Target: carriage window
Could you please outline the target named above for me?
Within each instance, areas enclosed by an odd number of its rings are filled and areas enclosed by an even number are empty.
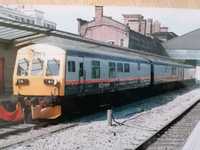
[[[28,75],[29,63],[27,59],[23,58],[24,59],[20,59],[18,62],[17,73],[18,76],[27,76]]]
[[[109,62],[109,78],[114,78],[115,77],[116,67],[114,62]]]
[[[124,65],[124,72],[130,72],[130,65],[126,63]]]
[[[176,75],[176,67],[172,67],[172,75]]]
[[[92,61],[92,77],[93,79],[97,79],[100,78],[100,62],[98,61]]]
[[[42,75],[43,73],[43,69],[44,61],[39,58],[36,58],[32,60],[32,64],[31,73],[33,75]]]
[[[55,59],[50,59],[52,60],[48,60],[47,63],[47,70],[46,75],[49,76],[54,76],[59,75],[60,65],[60,61]]]
[[[138,71],[142,70],[141,69],[141,66],[139,62],[137,65]]]
[[[123,64],[121,63],[117,63],[117,72],[123,72]]]
[[[166,65],[165,69],[165,72],[168,72],[168,67]]]
[[[75,70],[75,61],[68,61],[68,72],[75,72],[76,68]]]

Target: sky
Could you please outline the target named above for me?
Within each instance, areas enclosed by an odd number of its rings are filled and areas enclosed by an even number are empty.
[[[176,34],[181,35],[196,29],[200,27],[200,10],[194,9],[186,9],[164,8],[158,8],[132,7],[134,6],[129,7],[123,6],[124,7],[114,6],[104,6],[104,16],[109,16],[123,23],[123,19],[122,14],[141,14],[146,18],[153,18],[154,20],[158,20],[161,22],[162,26],[166,26],[169,27],[169,31],[175,32]],[[79,18],[87,20],[92,20],[94,16],[94,6],[76,6],[70,5],[72,6],[66,5],[60,6],[46,5],[40,6],[42,5],[39,5],[30,7],[41,10],[45,12],[45,17],[46,19],[57,23],[57,29],[77,34],[78,33],[78,29],[77,18]]]

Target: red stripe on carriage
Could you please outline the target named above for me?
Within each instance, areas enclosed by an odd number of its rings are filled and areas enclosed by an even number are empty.
[[[149,75],[148,77],[134,77],[122,78],[110,79],[104,80],[100,79],[84,80],[66,80],[66,85],[72,85],[87,84],[102,83],[110,83],[115,82],[126,81],[130,81],[145,80],[150,80],[150,79]],[[179,78],[176,76],[157,76],[156,75],[155,80],[168,80],[168,81],[172,80],[176,80]]]
[[[86,84],[101,83],[108,83],[117,82],[126,81],[130,81],[145,80],[150,80],[150,77],[131,77],[127,78],[123,78],[119,79],[121,78],[111,79],[104,80],[100,79],[84,80],[66,80],[66,85],[71,85]]]

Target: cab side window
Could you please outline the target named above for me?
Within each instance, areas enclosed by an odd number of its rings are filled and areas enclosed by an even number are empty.
[[[68,72],[76,72],[75,61],[68,61]]]

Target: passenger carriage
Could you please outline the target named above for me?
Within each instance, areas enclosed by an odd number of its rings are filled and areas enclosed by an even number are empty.
[[[78,48],[66,45],[58,46],[59,44],[55,46],[48,44],[33,44],[18,50],[14,72],[13,80],[14,94],[24,101],[26,108],[27,107],[31,107],[32,117],[34,119],[42,118],[43,119],[55,119],[61,115],[61,108],[60,101],[61,99],[67,101],[67,97],[71,97],[91,95],[103,93],[115,92],[130,89],[152,86],[158,84],[193,79],[193,67],[176,63],[166,58],[161,58],[154,56],[141,55],[130,51],[129,52],[120,50],[112,49],[106,50],[101,47],[94,47],[92,50],[85,47],[80,47]]]

